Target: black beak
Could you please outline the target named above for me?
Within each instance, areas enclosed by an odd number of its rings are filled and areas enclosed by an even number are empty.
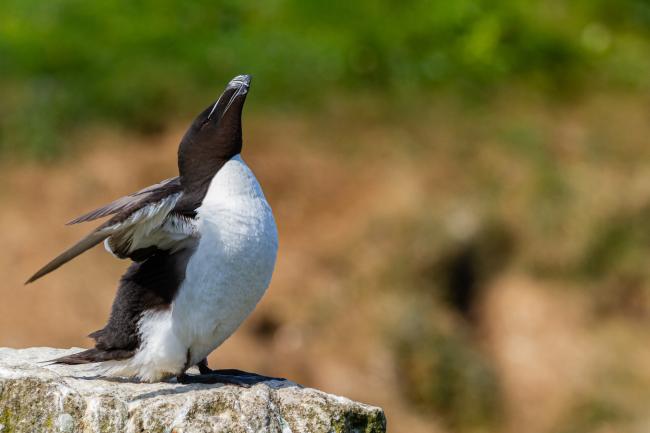
[[[213,117],[217,117],[217,121],[221,119],[228,111],[235,101],[246,98],[252,77],[249,75],[238,75],[231,80],[222,94],[213,106],[208,115],[207,120],[211,120]]]

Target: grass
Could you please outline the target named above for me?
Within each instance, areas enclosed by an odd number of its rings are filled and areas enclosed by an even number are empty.
[[[646,90],[650,84],[650,62],[647,58],[650,8],[644,0],[622,0],[614,8],[606,1],[521,2],[517,0],[439,2],[412,0],[405,6],[388,1],[339,2],[284,0],[272,2],[199,1],[186,3],[164,0],[89,2],[77,0],[53,0],[49,2],[7,0],[0,3],[0,94],[0,152],[47,158],[67,149],[67,136],[82,125],[101,123],[148,133],[162,130],[170,119],[191,115],[217,95],[224,81],[242,71],[256,76],[254,106],[265,109],[322,107],[332,93],[344,93],[353,99],[367,92],[389,106],[401,99],[427,104],[438,90],[446,89],[472,101],[490,98],[491,92],[517,84],[559,98],[604,86]]]

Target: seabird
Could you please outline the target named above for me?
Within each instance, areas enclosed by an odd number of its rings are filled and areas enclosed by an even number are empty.
[[[257,381],[260,376],[235,370],[210,370],[205,358],[229,337],[252,311],[267,289],[274,269],[278,245],[278,234],[272,211],[255,176],[241,157],[242,143],[241,115],[252,77],[241,74],[232,79],[216,102],[207,107],[193,122],[181,140],[178,151],[179,175],[143,189],[72,220],[67,224],[75,224],[112,216],[80,241],[36,272],[26,283],[31,283],[101,242],[110,253],[119,258],[133,261],[121,279],[107,324],[88,336],[96,340],[94,348],[53,360],[62,364],[81,364],[96,363],[99,374],[126,377],[152,382],[176,377],[179,382],[228,383],[246,386]],[[200,375],[189,375],[185,372],[194,365],[199,366]]]

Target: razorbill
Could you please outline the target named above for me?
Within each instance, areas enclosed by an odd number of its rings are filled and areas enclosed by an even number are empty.
[[[56,363],[75,364],[96,363],[99,374],[134,378],[150,382],[176,377],[181,382],[233,383],[245,386],[256,381],[255,375],[237,370],[209,370],[205,358],[232,334],[252,311],[267,289],[274,269],[278,244],[278,234],[272,211],[257,180],[240,155],[242,147],[241,115],[250,85],[251,76],[239,75],[232,79],[216,102],[199,114],[181,140],[178,151],[179,176],[162,181],[72,220],[67,224],[75,224],[113,215],[108,220],[34,274],[26,283],[33,282],[101,242],[116,257],[134,261],[121,278],[108,321],[104,328],[89,334],[95,341],[95,348],[52,360]],[[198,365],[201,375],[186,375],[186,369]]]

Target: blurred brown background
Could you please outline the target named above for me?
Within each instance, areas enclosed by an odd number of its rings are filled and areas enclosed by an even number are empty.
[[[650,271],[650,110],[650,4],[644,1],[515,2],[361,2],[350,4],[281,1],[263,6],[243,3],[116,2],[121,6],[58,0],[42,5],[10,0],[0,4],[0,167],[3,187],[0,191],[1,256],[0,346],[89,346],[85,334],[104,326],[118,279],[127,265],[96,248],[32,286],[22,282],[44,263],[91,228],[62,225],[72,217],[176,173],[176,146],[191,118],[214,98],[233,74],[252,73],[254,77],[244,121],[244,157],[256,173],[275,212],[280,232],[279,258],[270,290],[244,326],[209,358],[212,366],[238,368],[276,375],[385,408],[392,432],[525,432],[534,433],[641,432],[650,431]]]

